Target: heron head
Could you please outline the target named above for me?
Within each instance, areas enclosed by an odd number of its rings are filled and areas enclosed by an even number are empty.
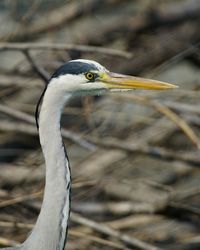
[[[46,96],[46,103],[52,107],[55,106],[62,106],[63,102],[64,104],[68,98],[75,95],[97,95],[102,94],[108,91],[120,91],[136,89],[161,90],[176,88],[176,86],[172,84],[167,83],[154,80],[124,75],[111,72],[104,67],[100,64],[94,61],[90,60],[79,59],[77,60],[73,60],[66,63],[57,69],[50,79],[49,84],[45,88],[37,104],[35,113],[37,128],[38,126],[38,121],[39,107],[42,100],[46,92],[49,92]]]
[[[50,83],[52,85],[56,84],[62,91],[66,91],[75,95],[83,94],[100,94],[107,91],[121,91],[135,89],[161,90],[176,88],[176,86],[172,84],[167,83],[154,80],[130,76],[111,72],[104,67],[100,64],[94,61],[90,60],[79,59],[77,60],[73,60],[66,63],[56,70],[56,71],[52,76]]]

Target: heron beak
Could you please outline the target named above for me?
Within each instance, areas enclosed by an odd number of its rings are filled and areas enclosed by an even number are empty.
[[[102,82],[104,82],[109,89],[139,89],[158,90],[163,90],[177,88],[178,86],[172,84],[159,81],[155,80],[148,79],[119,74],[111,72],[105,72],[107,73],[103,73],[100,77]]]

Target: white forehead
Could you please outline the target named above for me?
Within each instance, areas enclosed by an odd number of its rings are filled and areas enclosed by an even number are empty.
[[[85,63],[92,64],[100,71],[107,72],[108,71],[104,66],[97,62],[93,60],[81,59],[75,59],[77,60],[72,60],[72,61]]]

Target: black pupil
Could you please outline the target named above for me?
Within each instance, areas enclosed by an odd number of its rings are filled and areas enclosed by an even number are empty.
[[[93,78],[93,74],[92,73],[88,73],[88,78],[91,79]]]

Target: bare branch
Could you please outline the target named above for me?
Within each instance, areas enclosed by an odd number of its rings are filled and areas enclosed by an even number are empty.
[[[0,124],[0,129],[10,131],[16,131],[33,135],[37,135],[38,133],[35,126],[35,121],[34,117],[25,113],[24,112],[13,109],[4,105],[0,105],[0,111],[13,117],[29,123],[33,125],[30,125],[22,123],[21,124],[19,123],[11,122],[13,123],[7,122],[3,122],[3,120]],[[78,135],[72,132],[65,129],[63,129],[62,132],[64,138],[67,139],[71,140],[75,143],[81,146],[90,150],[95,150],[96,147],[91,143],[86,141],[87,140],[83,139]]]
[[[156,158],[163,159],[170,161],[176,160],[186,162],[194,166],[199,166],[200,162],[199,152],[187,153],[183,154],[179,153],[159,147],[153,146],[151,146],[147,144],[137,144],[125,143],[121,140],[119,140],[112,138],[108,138],[103,141],[101,139],[95,138],[88,138],[89,141],[95,144],[104,148],[108,148],[119,149],[132,153],[137,153],[146,155],[146,154],[151,156],[152,157]]]
[[[0,245],[7,246],[15,246],[19,245],[19,242],[18,242],[11,240],[10,240],[6,238],[0,237]]]
[[[160,248],[144,242],[132,236],[131,237],[127,235],[123,234],[122,234],[118,231],[113,229],[106,225],[102,223],[99,223],[83,217],[75,213],[71,213],[71,220],[76,223],[87,226],[100,233],[102,233],[106,235],[108,235],[115,238],[119,240],[125,244],[130,246],[135,247],[139,249],[148,250],[159,250]]]
[[[100,47],[96,46],[78,45],[72,44],[52,43],[0,43],[0,50],[18,50],[22,51],[33,50],[72,50],[85,52],[90,53],[98,53],[110,56],[116,56],[126,58],[130,58],[132,57],[132,53],[120,50],[108,48]]]
[[[38,65],[33,58],[28,50],[23,50],[23,52],[29,62],[34,70],[35,70],[42,80],[47,84],[49,80],[49,76],[50,77],[48,73],[49,72],[46,72],[43,68],[38,66]]]
[[[113,97],[115,98],[119,100],[119,99],[133,101],[143,105],[152,107],[158,111],[159,112],[163,114],[176,124],[185,134],[190,140],[192,143],[196,145],[199,150],[200,148],[200,140],[198,137],[187,122],[171,110],[163,104],[159,102],[155,101],[152,100],[146,97],[144,97],[133,95],[120,95]]]

